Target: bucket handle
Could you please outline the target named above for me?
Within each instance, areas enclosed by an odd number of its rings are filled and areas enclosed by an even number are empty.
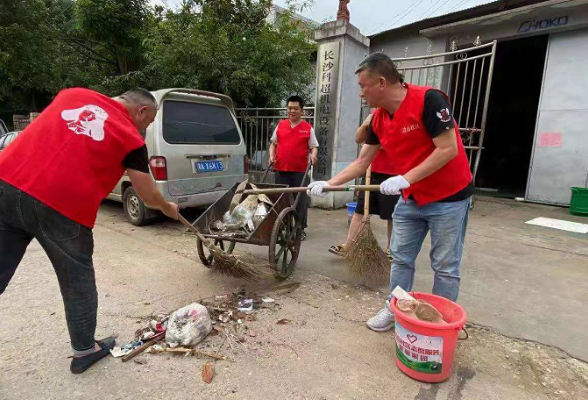
[[[469,334],[465,326],[460,330],[464,332],[466,336],[464,337],[459,337],[458,335],[458,340],[467,340],[469,338]],[[458,334],[459,336],[459,333]]]

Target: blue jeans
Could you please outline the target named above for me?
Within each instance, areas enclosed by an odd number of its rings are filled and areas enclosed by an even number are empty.
[[[401,196],[393,213],[393,233],[391,243],[391,252],[393,259],[391,270],[390,282],[391,290],[398,286],[407,291],[411,291],[413,287],[415,271],[415,261],[428,232],[431,231],[431,249],[430,254],[431,266],[435,274],[432,293],[456,301],[459,293],[461,261],[469,212],[470,199],[454,202],[433,202],[420,207],[412,200],[405,201]]]
[[[98,302],[92,258],[94,245],[92,230],[69,219],[25,193],[0,180],[0,296],[4,292],[24,255],[26,250],[32,239],[36,239],[46,252],[56,273],[64,303],[67,323],[72,347],[75,354],[84,354],[92,350],[95,344],[94,336],[96,327],[97,308]]]

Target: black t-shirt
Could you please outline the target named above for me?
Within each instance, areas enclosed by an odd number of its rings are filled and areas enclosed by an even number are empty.
[[[139,148],[128,153],[123,162],[124,167],[128,169],[132,169],[149,174],[148,153],[146,145],[144,145]]]
[[[427,91],[425,95],[424,106],[422,117],[423,123],[425,128],[431,137],[435,138],[445,131],[455,127],[450,103],[444,95],[438,90],[431,89]],[[452,202],[464,200],[468,198],[474,194],[474,187],[472,181],[470,184],[455,194],[443,199],[438,202]],[[380,142],[370,123],[367,132],[365,143],[371,145],[379,145]],[[393,119],[393,114],[390,114],[390,119]]]

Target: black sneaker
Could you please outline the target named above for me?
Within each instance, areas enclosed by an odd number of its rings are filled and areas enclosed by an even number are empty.
[[[306,238],[306,234],[304,230],[302,230],[301,235],[301,241],[304,241]]]
[[[81,357],[73,357],[70,367],[70,371],[74,374],[80,374],[85,371],[92,365],[109,354],[110,350],[114,348],[116,343],[114,338],[111,337],[100,340],[95,341],[102,349],[98,351]]]

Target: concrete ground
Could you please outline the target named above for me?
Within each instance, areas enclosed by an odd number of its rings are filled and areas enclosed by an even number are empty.
[[[587,359],[586,323],[581,307],[588,299],[588,237],[525,225],[525,221],[538,216],[575,220],[562,209],[486,199],[477,202],[471,216],[464,260],[461,302],[475,326],[469,328],[470,339],[459,343],[452,378],[440,385],[419,384],[402,374],[394,364],[393,332],[380,334],[369,331],[363,323],[381,307],[387,288],[377,291],[361,286],[325,248],[343,239],[346,227],[346,211],[311,210],[309,234],[291,282],[301,282],[300,288],[289,293],[272,292],[273,281],[245,284],[246,290],[267,292],[279,305],[257,311],[255,321],[246,322],[240,334],[244,343],[232,341],[219,351],[232,361],[216,361],[214,381],[209,386],[201,381],[200,372],[206,359],[150,354],[138,355],[136,363],[107,358],[79,377],[69,374],[69,342],[57,283],[49,261],[37,243],[33,243],[5,294],[0,297],[0,399],[78,399],[96,397],[103,399],[158,398],[175,399],[389,399],[517,399],[588,398],[588,365],[568,355]],[[120,204],[105,203],[101,210],[95,233],[95,264],[99,293],[98,337],[118,333],[121,344],[132,339],[134,331],[157,313],[166,313],[202,298],[238,290],[245,282],[218,275],[198,264],[194,236],[185,235],[180,224],[168,221],[137,229],[124,221]],[[419,262],[415,290],[430,291],[432,282],[425,243]],[[202,346],[214,352],[221,347],[221,336],[207,338]],[[374,218],[373,228],[382,240],[386,226]],[[283,318],[290,320],[285,324],[275,323]],[[268,248],[256,248],[263,255]]]
[[[570,215],[568,209],[478,196],[470,216],[462,267],[462,281],[459,302],[467,310],[469,321],[489,327],[508,336],[524,338],[559,347],[578,358],[588,361],[588,318],[585,318],[584,309],[588,303],[588,235],[529,225],[524,223],[536,217],[556,218],[588,224],[588,218]],[[310,215],[310,227],[299,264],[301,268],[356,284],[358,279],[349,276],[340,263],[325,250],[331,245],[344,242],[346,234],[346,210],[339,210],[328,212],[312,209]],[[428,236],[417,261],[417,271],[414,290],[428,292],[432,290],[433,276],[429,260],[430,241]],[[385,246],[386,224],[374,216],[371,226],[381,245]],[[387,292],[387,287],[381,287],[382,291]]]

